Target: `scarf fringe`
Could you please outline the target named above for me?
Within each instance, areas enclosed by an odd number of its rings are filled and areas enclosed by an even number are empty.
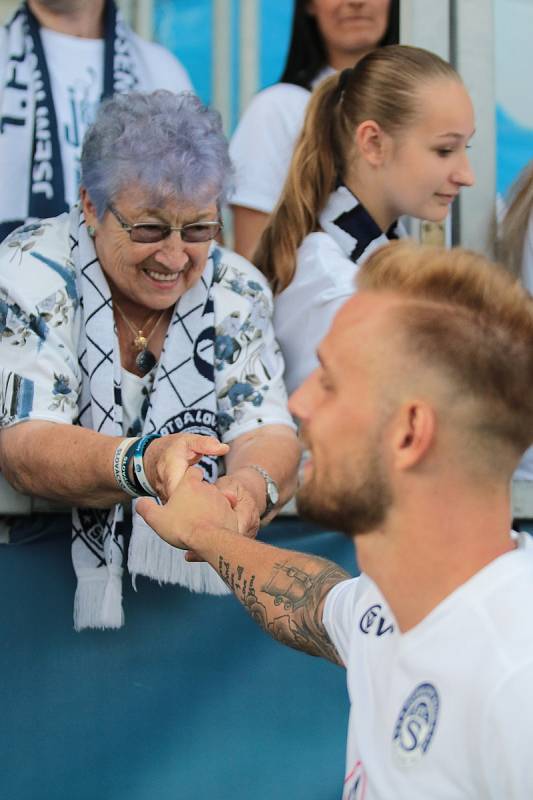
[[[185,560],[184,551],[176,549],[158,537],[150,527],[146,526],[135,531],[131,538],[128,556],[128,566],[134,580],[138,574],[156,580],[160,583],[179,584],[190,591],[218,595],[227,595],[231,591],[208,563],[190,563]]]
[[[95,629],[120,628],[124,625],[124,616],[122,604],[122,586],[121,575],[113,574],[106,570],[102,576],[92,577],[79,577],[74,600],[74,627],[77,632],[89,628]]]

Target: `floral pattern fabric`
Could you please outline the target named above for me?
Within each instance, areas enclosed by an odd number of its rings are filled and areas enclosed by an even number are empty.
[[[75,270],[69,257],[68,218],[66,214],[57,218],[27,225],[14,231],[0,247],[0,428],[29,419],[47,420],[71,424],[76,422],[83,375],[77,360],[81,315]],[[221,440],[228,441],[265,424],[293,424],[286,406],[286,394],[282,379],[283,361],[272,327],[272,296],[264,278],[246,259],[215,245],[211,253],[215,268],[213,295],[215,314],[215,379],[218,429]],[[139,394],[139,415],[146,398]]]

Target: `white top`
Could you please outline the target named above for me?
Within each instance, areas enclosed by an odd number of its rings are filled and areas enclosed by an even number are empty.
[[[49,73],[57,121],[64,176],[66,201],[70,206],[77,201],[80,175],[80,158],[82,141],[88,128],[93,121],[103,92],[104,39],[87,39],[59,33],[43,27],[40,32]],[[150,91],[160,88],[176,92],[193,89],[188,74],[178,60],[160,45],[145,41],[135,34],[130,32],[131,51],[139,66],[139,91]]]
[[[296,271],[292,283],[274,299],[274,326],[285,360],[285,381],[289,395],[298,388],[318,364],[316,353],[318,346],[328,331],[334,316],[340,307],[354,291],[354,277],[359,266],[352,262],[333,238],[324,232],[317,232],[307,235],[298,251]]]
[[[284,185],[296,141],[301,131],[311,92],[301,87],[287,83],[278,83],[263,90],[254,97],[244,113],[230,142],[230,155],[235,168],[235,189],[230,199],[230,203],[270,214],[276,205]],[[313,84],[313,88],[335,70],[327,66],[317,77]]]
[[[419,625],[402,635],[378,587],[366,575],[338,584],[327,596],[324,613],[325,626],[347,668],[347,680],[351,705],[343,798],[353,800],[507,800],[528,800],[533,797],[533,762],[530,738],[533,721],[533,620],[533,541],[527,533],[518,535],[519,548],[493,561],[439,604]]]
[[[378,248],[389,242],[389,236],[405,235],[400,226],[395,225],[384,235],[354,195],[345,186],[340,186],[330,197],[320,217],[322,231],[308,234],[298,250],[295,274],[290,284],[274,299],[274,328],[285,359],[285,382],[290,395],[319,364],[316,355],[317,347],[326,334],[338,309],[354,293],[354,280],[360,265]]]
[[[262,91],[253,98],[240,121],[230,142],[230,154],[235,170],[235,188],[230,198],[230,203],[270,214],[276,204],[284,185],[296,140],[301,130],[310,94],[306,89],[290,84],[276,84]]]
[[[150,372],[141,377],[122,368],[121,373],[122,410],[123,414],[122,429],[125,436],[141,436],[144,418],[142,411],[143,401],[148,401],[153,384],[156,368],[154,367]]]

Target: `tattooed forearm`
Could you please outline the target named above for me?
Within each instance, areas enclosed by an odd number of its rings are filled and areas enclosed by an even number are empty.
[[[335,663],[342,664],[337,652],[326,631],[322,621],[323,605],[327,594],[334,585],[351,577],[348,573],[334,563],[318,557],[286,553],[287,559],[275,564],[267,580],[258,586],[256,574],[249,573],[240,565],[235,566],[220,555],[218,569],[221,576],[257,623],[274,638],[289,646],[317,656],[321,656]]]

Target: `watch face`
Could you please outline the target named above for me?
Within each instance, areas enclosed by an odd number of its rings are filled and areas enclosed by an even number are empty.
[[[254,469],[259,472],[265,481],[266,489],[266,507],[261,516],[261,520],[270,513],[270,512],[279,501],[279,491],[276,483],[270,476],[266,470],[257,465],[249,465]]]
[[[278,502],[279,498],[279,492],[277,486],[272,480],[268,480],[268,496],[271,504],[274,505]]]

